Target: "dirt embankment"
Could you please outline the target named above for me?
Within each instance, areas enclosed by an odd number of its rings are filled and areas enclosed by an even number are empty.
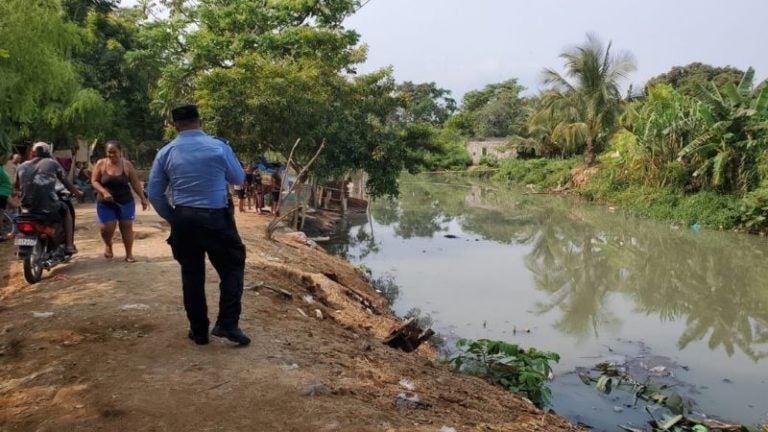
[[[46,274],[42,282],[31,287],[25,283],[10,243],[0,245],[0,431],[438,431],[444,426],[460,431],[576,431],[561,418],[544,414],[522,400],[479,379],[454,373],[437,362],[428,348],[409,355],[385,346],[380,342],[396,321],[384,303],[346,262],[284,236],[273,242],[264,241],[263,230],[268,218],[250,213],[238,215],[238,223],[248,250],[241,328],[254,339],[252,345],[241,349],[213,337],[211,345],[197,346],[186,338],[187,325],[181,301],[179,269],[166,244],[167,225],[151,211],[138,214],[135,264],[124,263],[118,241],[114,260],[103,259],[93,205],[78,207],[77,242],[80,252],[72,262]],[[403,378],[413,383],[420,399],[432,405],[428,410],[396,405],[395,396],[406,391],[399,383]],[[218,298],[216,274],[209,265],[207,291],[211,318],[215,318]],[[267,288],[250,289],[265,284],[292,292],[291,300]]]

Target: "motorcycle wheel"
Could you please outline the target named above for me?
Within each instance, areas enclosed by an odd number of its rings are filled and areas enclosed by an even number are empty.
[[[31,252],[28,256],[24,258],[23,266],[25,279],[28,283],[33,284],[37,283],[41,280],[43,269],[43,262],[45,246],[43,241],[38,241],[33,247]]]

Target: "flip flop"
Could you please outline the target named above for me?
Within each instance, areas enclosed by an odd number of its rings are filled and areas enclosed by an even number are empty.
[[[137,262],[135,258],[131,257],[127,257],[123,260],[128,263],[133,263]]]
[[[104,258],[108,259],[112,259],[113,257],[113,253],[108,253],[106,252],[103,254]]]

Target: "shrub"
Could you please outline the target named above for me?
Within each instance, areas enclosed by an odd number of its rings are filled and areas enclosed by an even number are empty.
[[[550,403],[551,392],[545,384],[552,371],[549,361],[558,362],[560,358],[558,354],[551,352],[539,351],[533,348],[525,350],[516,345],[500,341],[481,339],[473,341],[461,338],[456,345],[459,350],[449,361],[456,369],[467,373],[476,374],[484,377],[494,384],[500,385],[512,392],[523,394],[537,406],[542,407]]]
[[[745,195],[742,199],[739,206],[736,226],[739,228],[751,233],[764,233],[768,232],[768,188],[760,188]]]

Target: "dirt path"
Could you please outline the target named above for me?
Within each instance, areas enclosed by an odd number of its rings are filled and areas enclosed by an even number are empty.
[[[114,260],[103,259],[93,205],[78,207],[76,239],[80,252],[73,261],[46,274],[42,282],[31,287],[25,283],[9,242],[0,244],[0,402],[0,431],[13,431],[439,431],[443,425],[461,431],[563,431],[575,429],[554,415],[544,415],[527,403],[476,378],[458,375],[431,359],[429,350],[408,354],[385,347],[380,341],[395,321],[384,304],[348,263],[283,236],[276,242],[265,242],[262,230],[268,219],[251,213],[237,216],[248,254],[241,326],[253,339],[252,345],[241,349],[214,337],[208,346],[196,346],[186,338],[187,325],[181,301],[179,269],[166,244],[167,225],[153,212],[140,212],[136,226],[135,264],[124,263],[122,244],[116,243]],[[433,406],[427,410],[399,407],[393,401],[404,390],[398,383],[403,377],[414,383],[419,397]],[[214,318],[218,299],[216,273],[208,267],[209,314]],[[293,299],[284,299],[268,289],[248,289],[263,282],[293,292]],[[358,301],[361,294],[371,301],[368,310]],[[39,317],[39,313],[53,312],[53,316]]]

